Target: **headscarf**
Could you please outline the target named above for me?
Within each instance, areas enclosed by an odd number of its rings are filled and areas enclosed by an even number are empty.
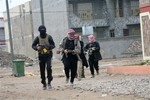
[[[95,36],[93,35],[89,35],[88,37],[89,43],[91,43],[95,42]]]
[[[76,39],[79,39],[80,37],[80,35],[78,34],[76,34],[74,35]]]
[[[69,40],[71,40],[75,39],[75,35],[74,37],[75,33],[75,30],[71,29],[69,29],[67,33],[68,34],[67,38],[68,36]]]
[[[81,40],[81,35],[77,34],[75,34],[75,38],[79,40]]]

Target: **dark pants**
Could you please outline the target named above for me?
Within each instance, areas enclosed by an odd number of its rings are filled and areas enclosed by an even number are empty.
[[[70,82],[73,83],[74,81],[74,79],[76,75],[77,71],[77,59],[68,58],[64,58],[63,61],[64,67],[66,78],[70,79],[69,78],[69,74],[71,70],[71,77]]]
[[[49,84],[50,84],[53,78],[52,75],[52,71],[51,66],[52,68],[51,63],[51,57],[39,57],[40,62],[39,63],[40,68],[41,82],[42,84],[46,84],[45,70],[46,68],[47,70],[48,85]]]
[[[94,68],[97,72],[99,70],[98,61],[94,61],[93,59],[89,59],[89,63],[91,74],[94,75]]]
[[[82,75],[80,76],[85,77],[85,75],[84,72],[85,74],[84,70],[84,66],[82,66]]]

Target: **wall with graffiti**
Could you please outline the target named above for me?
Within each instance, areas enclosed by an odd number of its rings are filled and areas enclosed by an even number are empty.
[[[141,36],[142,44],[143,58],[143,59],[147,60],[145,59],[150,59],[150,0],[140,0],[140,16],[141,30]]]

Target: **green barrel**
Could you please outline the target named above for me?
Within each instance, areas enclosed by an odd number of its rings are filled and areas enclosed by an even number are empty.
[[[24,71],[25,60],[23,59],[17,59],[13,60],[13,75],[18,77],[21,76],[25,76],[25,69]]]

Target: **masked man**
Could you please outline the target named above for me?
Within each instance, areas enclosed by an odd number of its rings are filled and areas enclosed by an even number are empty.
[[[89,35],[91,36],[88,36],[89,43],[86,45],[84,49],[86,49],[84,50],[88,52],[89,59],[88,60],[90,68],[91,74],[92,75],[91,78],[94,78],[95,74],[94,73],[94,68],[96,71],[98,75],[99,73],[99,66],[98,61],[102,59],[102,57],[100,51],[100,46],[98,42],[96,41],[95,40],[95,36],[93,35]]]
[[[51,61],[53,54],[52,49],[56,48],[55,47],[55,44],[52,37],[46,33],[46,27],[42,25],[40,26],[39,26],[38,30],[40,33],[40,35],[35,38],[32,44],[32,48],[36,51],[38,51],[39,64],[40,68],[41,82],[43,85],[43,87],[44,91],[47,87],[46,79],[45,74],[45,69],[47,69],[47,75],[48,83],[48,87],[51,88],[51,82],[53,78],[52,75],[52,68]]]

